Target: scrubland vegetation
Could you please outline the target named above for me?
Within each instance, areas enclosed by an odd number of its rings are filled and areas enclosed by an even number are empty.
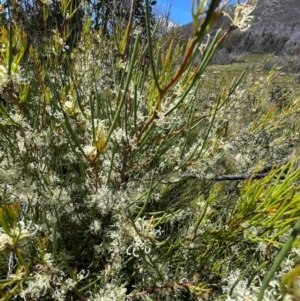
[[[251,24],[251,13],[257,2],[253,0],[238,4],[230,26],[209,39],[206,34],[222,12],[223,7],[218,0],[193,0],[193,36],[183,47],[167,33],[162,34],[152,21],[149,0],[145,1],[144,24],[134,20],[132,5],[129,18],[115,20],[113,33],[107,23],[94,26],[88,4],[62,0],[59,4],[61,20],[58,27],[48,30],[46,26],[52,7],[48,2],[39,3],[44,33],[35,41],[24,22],[2,20],[1,34],[0,165],[0,300],[189,300],[299,300],[300,211],[299,166],[299,129],[300,97],[295,85],[275,64],[268,73],[258,65],[248,68],[244,65],[213,66],[209,64],[218,48],[229,38],[232,31],[246,30]],[[81,34],[75,38],[69,22],[77,12],[81,13]],[[70,44],[72,34],[75,42]]]

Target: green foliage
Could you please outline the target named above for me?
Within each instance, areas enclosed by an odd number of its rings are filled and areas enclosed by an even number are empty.
[[[142,38],[143,32],[134,30],[133,18],[129,18],[125,27],[118,27],[113,39],[100,30],[93,29],[89,17],[83,18],[83,34],[68,55],[64,50],[71,28],[61,31],[57,28],[47,35],[42,51],[32,44],[26,55],[26,33],[17,26],[1,29],[1,71],[0,84],[3,100],[0,105],[0,202],[0,243],[1,259],[10,253],[18,259],[8,265],[9,279],[0,279],[1,301],[16,298],[47,300],[178,300],[217,299],[240,300],[239,296],[249,297],[250,292],[256,298],[261,290],[269,301],[281,292],[268,286],[272,276],[278,284],[280,276],[295,262],[299,243],[298,232],[289,237],[290,230],[299,219],[299,173],[298,162],[300,101],[293,92],[274,101],[270,96],[271,81],[277,74],[276,67],[263,79],[260,73],[243,72],[231,78],[226,74],[212,84],[211,71],[207,68],[217,49],[236,26],[244,28],[249,17],[248,6],[239,6],[245,13],[234,17],[232,26],[222,35],[220,31],[207,43],[206,34],[223,9],[220,1],[214,0],[206,5],[206,1],[193,1],[194,32],[180,61],[182,50],[175,40],[166,47],[165,39],[156,35],[151,26],[151,3],[145,2],[145,18],[147,41]],[[218,175],[245,171],[252,173],[271,166],[272,171],[263,178],[234,182],[216,182]],[[281,290],[294,296],[297,271],[288,273],[283,280]],[[287,255],[291,257],[280,275],[274,275],[280,264],[284,264]],[[66,15],[68,2],[61,2],[60,11]],[[199,18],[205,13],[207,18],[200,25]],[[284,97],[284,106],[277,105]],[[200,48],[201,60],[196,62]],[[259,283],[266,274],[265,282]]]
[[[89,29],[95,29],[105,36],[113,38],[118,32],[125,29],[126,25],[133,21],[134,27],[139,29],[145,34],[146,27],[145,18],[145,7],[142,0],[137,0],[133,1],[131,6],[131,1],[122,1],[118,0],[112,1],[103,0],[93,1],[69,0],[55,1],[35,1],[22,0],[15,2],[7,1],[4,5],[0,7],[1,15],[0,25],[5,25],[14,24],[18,19],[18,26],[24,30],[27,34],[28,48],[31,45],[38,50],[44,59],[49,53],[49,42],[53,32],[59,32],[63,40],[64,47],[61,49],[65,55],[70,53],[72,48],[76,46],[85,30],[86,23],[89,23]],[[151,24],[154,25],[154,16],[152,12],[152,8],[156,3],[156,1],[151,1],[148,8],[150,14]]]

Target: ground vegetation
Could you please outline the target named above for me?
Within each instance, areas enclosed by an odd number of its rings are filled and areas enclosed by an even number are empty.
[[[89,13],[82,20],[82,34],[68,54],[64,51],[69,39],[68,31],[52,30],[46,38],[46,43],[27,46],[29,35],[21,24],[4,23],[1,28],[0,75],[1,100],[0,105],[0,300],[81,300],[85,301],[134,300],[264,300],[268,301],[299,299],[300,192],[299,187],[299,128],[300,98],[297,89],[280,85],[282,71],[274,65],[269,72],[255,67],[247,69],[245,63],[222,66],[209,65],[217,50],[234,32],[251,26],[251,15],[257,4],[256,0],[237,5],[228,29],[216,31],[214,36],[207,36],[225,7],[219,0],[193,2],[193,37],[184,45],[171,39],[166,46],[166,34],[156,34],[157,27],[151,23],[150,1],[145,0],[145,31],[130,17],[125,27],[118,27],[112,36],[93,26]],[[70,2],[60,1],[60,10],[73,16],[79,9]],[[43,3],[45,11],[51,4]]]

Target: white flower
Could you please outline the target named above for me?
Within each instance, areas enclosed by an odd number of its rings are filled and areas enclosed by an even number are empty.
[[[210,34],[207,34],[207,42],[205,43],[201,43],[200,47],[199,45],[199,50],[202,56],[204,54],[205,50],[206,50],[210,40]]]
[[[16,227],[10,229],[10,235],[4,233],[2,229],[0,229],[0,251],[4,250],[6,247],[6,245],[12,245],[15,243],[14,239],[20,240],[21,239],[31,236],[35,235],[39,227],[36,225],[34,225],[35,229],[32,230],[31,223],[32,225],[31,221],[25,228],[25,224],[23,221],[19,221],[21,222],[18,222]]]
[[[232,19],[228,13],[224,12],[222,13],[227,16],[231,19],[233,28],[234,27],[238,27],[241,31],[244,31],[248,29],[251,25],[252,21],[254,17],[249,15],[256,7],[257,1],[259,0],[247,0],[247,1],[243,3],[239,3],[239,0],[237,0],[236,5],[235,13],[234,14],[234,18]]]
[[[49,276],[47,275],[36,274],[35,279],[35,280],[26,282],[27,286],[26,290],[24,291],[22,295],[28,295],[32,298],[39,298],[46,295],[45,294],[47,293],[48,286],[50,289]]]
[[[45,264],[49,267],[51,267],[53,262],[52,255],[51,253],[45,253],[44,255],[44,259],[43,257]]]
[[[69,97],[70,100],[65,101],[63,105],[63,108],[65,112],[71,116],[75,115],[77,112],[77,108],[76,108],[74,99],[70,96]]]
[[[86,158],[91,162],[92,162],[96,159],[97,155],[97,151],[96,147],[89,145],[88,146],[84,146],[84,148],[83,148]]]
[[[0,89],[1,89],[7,85],[9,79],[8,74],[7,68],[5,66],[1,65],[0,66]]]
[[[101,225],[99,221],[97,220],[95,220],[91,223],[90,228],[92,232],[99,232],[101,229]]]
[[[23,82],[23,80],[21,76],[20,70],[17,70],[21,68],[14,63],[12,63],[12,66],[10,76],[8,74],[8,70],[6,66],[2,65],[0,65],[0,90],[1,90],[8,84],[9,80],[11,80],[15,83],[13,84],[19,84]]]
[[[10,237],[6,234],[5,233],[1,233],[0,236],[0,251],[4,251],[6,249],[6,245],[12,245],[12,241],[11,237]]]

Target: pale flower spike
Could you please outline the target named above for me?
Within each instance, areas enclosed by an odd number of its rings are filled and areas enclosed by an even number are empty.
[[[227,16],[231,19],[233,28],[234,27],[238,27],[241,31],[244,31],[250,28],[252,21],[254,17],[249,14],[256,8],[257,2],[259,0],[247,0],[246,2],[242,3],[241,3],[237,0],[236,3],[236,7],[234,15],[234,16],[233,20],[228,13],[224,12],[222,13]]]
[[[210,41],[210,34],[207,34],[207,41],[206,43],[202,43],[199,47],[199,52],[200,50],[201,55],[203,55],[205,51],[206,50],[208,45]]]

